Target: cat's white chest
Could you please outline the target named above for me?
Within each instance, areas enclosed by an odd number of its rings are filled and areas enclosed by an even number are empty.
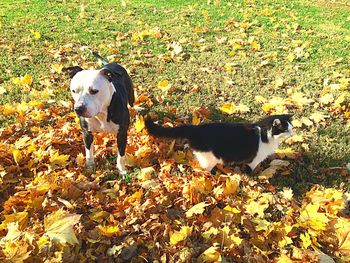
[[[279,140],[274,138],[270,138],[268,143],[265,143],[260,140],[258,149],[257,153],[252,162],[248,164],[253,171],[257,165],[261,162],[265,160],[268,156],[272,155],[278,147],[279,143]]]
[[[111,121],[107,122],[107,118],[106,114],[98,114],[97,116],[90,118],[85,118],[88,124],[88,130],[92,132],[100,132],[102,131],[110,133],[117,134],[119,127],[120,126]]]

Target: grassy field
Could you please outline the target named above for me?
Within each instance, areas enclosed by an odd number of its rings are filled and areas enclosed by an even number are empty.
[[[140,99],[132,116],[141,116],[150,113],[158,117],[161,122],[191,123],[197,116],[202,122],[217,121],[237,122],[242,120],[254,121],[268,114],[287,112],[294,114],[296,136],[281,147],[290,153],[284,159],[289,161],[287,169],[278,170],[269,180],[262,180],[259,173],[270,166],[266,161],[252,178],[268,190],[273,188],[278,191],[288,187],[292,189],[297,201],[302,200],[307,192],[316,184],[326,187],[334,187],[347,193],[350,189],[349,173],[345,167],[350,161],[350,92],[350,71],[349,67],[350,43],[350,7],[347,1],[289,1],[285,0],[227,1],[214,0],[202,1],[150,1],[114,1],[110,0],[78,1],[21,1],[3,0],[0,4],[0,71],[0,127],[4,127],[1,141],[13,143],[8,127],[12,127],[13,136],[22,135],[32,128],[25,117],[25,111],[37,106],[52,118],[39,123],[54,127],[55,117],[71,116],[70,122],[74,123],[68,87],[70,79],[61,72],[62,67],[77,65],[87,68],[95,68],[100,66],[84,47],[89,47],[112,61],[117,61],[129,70],[136,88],[136,94]],[[106,159],[101,158],[101,164],[106,167],[115,161],[110,154]],[[10,192],[2,195],[3,203],[16,191],[13,185]],[[80,134],[76,134],[75,149],[81,149]],[[228,113],[219,109],[225,104],[233,110]],[[131,174],[138,175],[140,167],[133,167]],[[0,158],[0,169],[8,163]],[[131,144],[138,139],[130,139]]]
[[[212,114],[209,119],[234,122],[241,119],[255,120],[266,114],[255,98],[260,95],[268,100],[275,96],[285,99],[292,93],[301,92],[308,98],[317,101],[298,108],[284,110],[295,114],[295,118],[309,117],[316,110],[329,117],[323,125],[302,126],[299,132],[304,134],[307,150],[302,159],[293,165],[291,177],[285,178],[274,177],[274,183],[280,186],[291,186],[300,194],[314,184],[339,185],[346,178],[340,177],[337,169],[319,173],[315,172],[330,167],[343,167],[350,161],[349,130],[343,113],[333,115],[330,104],[323,105],[319,99],[325,94],[331,94],[335,100],[342,93],[332,87],[344,79],[347,90],[349,73],[348,69],[350,18],[346,2],[337,2],[327,5],[327,1],[310,1],[307,5],[302,1],[256,1],[250,4],[243,1],[224,2],[142,1],[134,1],[118,3],[111,1],[95,1],[91,2],[59,1],[47,4],[41,1],[19,2],[6,1],[1,4],[3,38],[1,42],[2,55],[0,59],[0,66],[2,71],[1,86],[7,90],[0,99],[2,105],[29,100],[34,96],[41,97],[40,92],[50,88],[50,100],[70,99],[66,87],[69,81],[65,75],[53,71],[52,64],[68,66],[74,63],[96,67],[95,61],[82,46],[87,46],[123,64],[131,73],[137,88],[137,94],[160,95],[162,90],[156,88],[159,81],[169,80],[173,87],[164,98],[164,102],[146,110],[173,118],[178,117],[190,119],[196,107],[206,107]],[[218,110],[223,103],[231,103],[248,105],[250,112],[238,113],[228,116]],[[28,87],[13,84],[12,80],[26,74],[32,75],[33,83]],[[0,116],[2,127],[14,121],[14,116]],[[31,90],[38,90],[38,95],[30,95]],[[309,177],[310,170],[319,175]],[[41,35],[36,40],[35,31]]]

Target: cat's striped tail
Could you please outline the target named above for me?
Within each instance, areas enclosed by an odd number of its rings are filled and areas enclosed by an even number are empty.
[[[156,137],[161,137],[172,138],[176,139],[177,138],[183,138],[185,139],[190,138],[192,133],[195,126],[191,125],[184,125],[176,127],[163,127],[159,125],[154,123],[151,119],[146,119],[145,121],[145,125],[148,132],[150,134]]]

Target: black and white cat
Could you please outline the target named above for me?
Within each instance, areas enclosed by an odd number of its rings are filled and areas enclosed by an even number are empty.
[[[148,119],[144,122],[149,133],[155,137],[178,138],[183,138],[188,140],[190,147],[194,150],[194,154],[202,168],[210,171],[218,164],[244,163],[248,165],[253,172],[256,166],[274,152],[281,142],[292,135],[291,115],[283,114],[285,115],[274,115],[268,116],[255,123],[238,123],[234,124],[224,123],[211,123],[199,125],[184,125],[171,128],[165,127],[155,124],[152,120]]]

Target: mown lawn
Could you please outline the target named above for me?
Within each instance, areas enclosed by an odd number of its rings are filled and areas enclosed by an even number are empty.
[[[348,202],[349,192],[350,135],[350,72],[349,68],[350,42],[350,7],[346,1],[286,1],[282,0],[230,1],[110,1],[17,1],[3,0],[0,4],[0,128],[0,160],[2,219],[2,258],[15,259],[11,252],[22,247],[21,259],[66,258],[73,256],[80,260],[129,261],[128,255],[135,260],[187,261],[199,257],[208,248],[216,261],[219,256],[229,262],[245,262],[249,259],[267,261],[287,260],[283,255],[294,260],[313,260],[318,249],[334,258],[349,259],[349,249],[341,244],[341,237],[325,240],[325,234],[334,232],[334,220],[349,225],[347,212],[340,212]],[[240,187],[234,190],[232,184],[237,181],[232,168],[222,167],[215,177],[197,169],[190,152],[183,149],[183,143],[151,139],[142,128],[142,116],[149,114],[163,122],[175,124],[220,121],[234,122],[256,120],[268,114],[294,113],[295,136],[282,145],[276,158],[284,160],[274,165],[268,159],[251,178],[239,173]],[[91,48],[112,61],[117,61],[128,69],[136,86],[137,104],[132,110],[133,121],[127,150],[130,173],[127,180],[121,180],[113,171],[115,147],[101,135],[97,138],[97,171],[85,171],[80,153],[83,148],[79,127],[75,121],[68,89],[69,78],[61,71],[62,67],[77,65],[87,68],[100,67],[85,47]],[[75,227],[76,242],[60,236],[55,242],[52,234],[47,234],[50,223],[43,224],[43,219],[60,208],[81,215],[86,222]],[[22,236],[8,237],[10,223],[18,221],[20,232],[34,234],[31,242]],[[317,222],[301,218],[309,203],[317,206],[315,218],[327,218]],[[184,214],[191,206],[204,201],[207,207],[193,217]],[[295,228],[271,237],[272,233],[288,226]],[[144,234],[150,223],[155,233]],[[263,211],[251,210],[254,205],[264,207]],[[185,238],[174,241],[177,231]],[[289,187],[295,196],[286,198]],[[228,206],[237,209],[227,216]],[[61,183],[73,191],[63,191]],[[294,212],[279,209],[277,204]],[[56,215],[64,221],[67,215]],[[11,247],[8,240],[17,242]],[[339,208],[332,211],[330,204]]]

